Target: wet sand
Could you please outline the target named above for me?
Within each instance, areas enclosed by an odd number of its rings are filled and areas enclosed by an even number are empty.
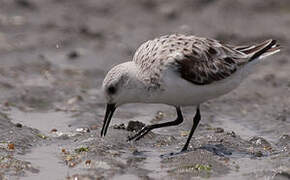
[[[276,179],[289,179],[290,175],[290,67],[290,42],[290,3],[286,0],[253,1],[249,0],[230,1],[202,0],[191,1],[187,0],[178,1],[148,0],[135,1],[131,0],[120,1],[64,0],[17,0],[13,1],[3,0],[0,4],[0,152],[0,179],[190,179]],[[101,90],[101,83],[107,71],[116,64],[130,60],[138,46],[146,40],[169,33],[182,33],[215,38],[230,44],[252,43],[270,38],[277,39],[282,46],[282,51],[256,66],[253,73],[238,88],[227,95],[210,101],[201,105],[202,120],[190,144],[189,152],[174,156],[166,156],[172,152],[178,152],[185,142],[191,126],[195,107],[183,107],[185,122],[179,126],[155,130],[137,142],[127,142],[127,137],[134,133],[125,129],[131,120],[149,124],[169,121],[175,118],[175,108],[164,105],[133,104],[121,106],[114,116],[106,138],[100,137],[105,105]]]

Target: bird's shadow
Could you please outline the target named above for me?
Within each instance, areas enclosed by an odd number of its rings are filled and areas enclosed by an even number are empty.
[[[199,149],[204,150],[205,150],[214,154],[215,155],[222,157],[243,157],[252,156],[252,154],[250,154],[247,152],[240,151],[230,148],[226,147],[222,144],[206,144],[206,145],[196,148],[189,150],[177,152],[173,152],[165,154],[160,155],[161,158],[169,158],[181,155],[186,153],[195,151]]]
[[[236,150],[232,149],[226,147],[222,144],[207,144],[198,148],[195,149],[199,149],[206,150],[214,154],[215,155],[223,157],[228,156],[232,156],[235,151]]]
[[[172,152],[164,154],[159,155],[160,158],[172,158],[181,155],[198,150],[205,150],[212,153],[217,156],[224,157],[235,157],[239,158],[248,157],[253,157],[253,154],[250,153],[245,151],[242,151],[227,147],[222,144],[207,144],[200,147],[191,149],[189,150],[176,152]],[[152,156],[152,152],[150,151],[139,151],[133,153],[134,156],[138,156],[145,157]],[[153,155],[156,156],[156,154]]]

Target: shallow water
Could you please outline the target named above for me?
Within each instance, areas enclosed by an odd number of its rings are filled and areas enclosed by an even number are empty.
[[[22,176],[21,179],[28,180],[39,180],[52,179],[59,180],[64,179],[68,176],[73,172],[73,170],[65,166],[63,161],[60,160],[59,155],[61,151],[62,147],[57,145],[58,144],[52,144],[50,145],[46,145],[34,148],[31,152],[23,156],[19,156],[19,159],[26,161],[31,162],[32,165],[39,170],[39,173],[30,173],[26,174],[23,178]]]
[[[25,126],[34,128],[39,130],[43,133],[48,134],[52,132],[50,131],[56,128],[57,132],[67,133],[73,130],[74,130],[70,125],[73,120],[74,119],[70,117],[71,115],[65,112],[60,111],[54,112],[55,111],[45,112],[24,112],[16,108],[12,108],[12,109],[9,114],[10,117],[13,123],[19,123]]]

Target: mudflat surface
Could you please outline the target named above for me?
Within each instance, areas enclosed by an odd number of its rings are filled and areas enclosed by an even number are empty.
[[[236,1],[198,0],[194,1],[186,0],[173,1],[157,0],[127,0],[121,1],[105,0],[0,0],[0,7],[0,179],[191,179],[290,179],[290,58],[290,4],[289,0],[274,0],[264,1],[240,0]],[[209,101],[201,106],[202,120],[191,142],[189,152],[174,156],[167,156],[172,152],[178,152],[185,142],[190,129],[195,107],[183,107],[185,121],[182,125],[153,131],[138,142],[127,142],[127,136],[135,133],[125,130],[129,121],[137,121],[149,124],[169,121],[175,118],[175,109],[165,105],[153,105],[137,104],[125,105],[118,109],[113,119],[106,138],[100,138],[100,131],[104,115],[104,101],[100,87],[106,72],[115,65],[132,59],[135,50],[143,42],[158,36],[173,33],[182,33],[215,38],[230,44],[242,44],[260,41],[270,38],[277,39],[283,48],[281,52],[258,64],[249,78],[242,83],[240,87],[225,96]]]

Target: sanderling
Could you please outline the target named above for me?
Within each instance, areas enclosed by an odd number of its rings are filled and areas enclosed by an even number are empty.
[[[187,150],[191,138],[201,118],[199,108],[200,104],[208,100],[225,94],[236,88],[248,74],[250,68],[261,59],[280,51],[279,47],[274,40],[268,40],[258,44],[246,46],[233,46],[221,43],[217,40],[193,36],[177,34],[173,34],[150,40],[144,43],[139,47],[134,56],[132,61],[125,62],[114,67],[107,73],[103,83],[103,88],[107,103],[103,126],[101,132],[101,136],[105,136],[115,109],[119,106],[126,103],[160,103],[174,106],[177,112],[177,116],[176,120],[168,122],[146,126],[133,136],[129,137],[129,140],[138,140],[150,131],[157,128],[178,125],[183,122],[183,118],[181,110],[181,106],[193,105],[197,106],[195,115],[193,119],[193,124],[187,140],[181,151]]]

